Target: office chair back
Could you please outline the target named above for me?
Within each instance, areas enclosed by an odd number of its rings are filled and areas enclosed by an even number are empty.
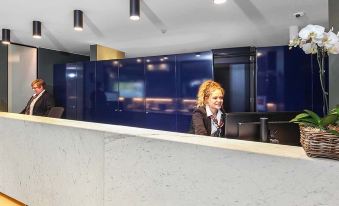
[[[64,110],[64,108],[62,107],[52,107],[48,114],[48,117],[57,118],[61,118],[63,114]]]

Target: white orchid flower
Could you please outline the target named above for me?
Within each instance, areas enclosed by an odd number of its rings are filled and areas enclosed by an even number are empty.
[[[339,42],[336,42],[332,47],[328,49],[328,53],[335,54],[339,54]]]
[[[331,31],[327,32],[329,33],[325,33],[325,39],[327,43],[333,45],[338,42],[339,42],[339,38],[336,34]]]
[[[313,54],[317,53],[317,48],[316,44],[312,43],[306,43],[307,44],[303,44],[301,47],[306,54]]]
[[[321,41],[322,37],[323,39],[325,29],[324,27],[317,25],[310,25],[312,24],[308,25],[302,29],[301,29],[299,33],[299,37],[303,40],[307,40],[311,38],[312,39],[316,41]]]

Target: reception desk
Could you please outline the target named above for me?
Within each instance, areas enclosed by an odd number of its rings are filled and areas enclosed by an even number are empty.
[[[73,206],[148,205],[174,206],[221,205],[339,205],[339,161],[324,159],[313,159],[306,156],[302,148],[298,147],[201,136],[145,129],[68,120],[38,117],[7,113],[0,113],[0,191],[30,206]]]

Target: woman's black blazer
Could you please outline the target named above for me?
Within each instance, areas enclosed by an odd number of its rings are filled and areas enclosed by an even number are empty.
[[[211,136],[211,119],[208,117],[207,116],[206,108],[204,107],[198,107],[193,111],[192,118],[191,127],[189,133],[200,135]],[[223,125],[223,127],[221,129],[221,135],[219,136],[224,136],[225,125]],[[223,109],[222,111],[222,121],[226,122],[225,121],[225,117]]]
[[[52,95],[50,95],[46,90],[36,102],[33,109],[32,115],[39,116],[47,116],[51,108],[55,106],[54,99]],[[26,109],[30,106],[30,104],[33,99],[33,97],[31,97],[31,98],[28,102],[25,108],[19,113],[24,114],[25,114]]]

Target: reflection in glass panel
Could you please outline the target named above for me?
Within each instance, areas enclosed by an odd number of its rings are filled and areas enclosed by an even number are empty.
[[[66,69],[65,73],[66,79],[66,88],[65,92],[66,100],[65,116],[69,119],[77,119],[76,108],[77,110],[77,90],[76,92],[77,84],[77,76],[78,78],[77,71],[78,73],[82,69],[81,64],[66,64]]]
[[[179,102],[179,103],[181,106],[179,108],[179,112],[184,113],[192,114],[192,112],[196,106],[197,102],[196,104],[196,99],[181,99]]]
[[[156,113],[166,113],[170,114],[171,113],[175,113],[175,99],[171,98],[146,98],[146,110],[149,111]]]
[[[119,111],[141,112],[145,112],[145,105],[144,100],[145,94],[144,71],[144,62],[143,58],[139,58],[135,59],[126,59],[122,60],[119,69],[119,107]],[[131,115],[139,115],[137,114],[128,114]]]

